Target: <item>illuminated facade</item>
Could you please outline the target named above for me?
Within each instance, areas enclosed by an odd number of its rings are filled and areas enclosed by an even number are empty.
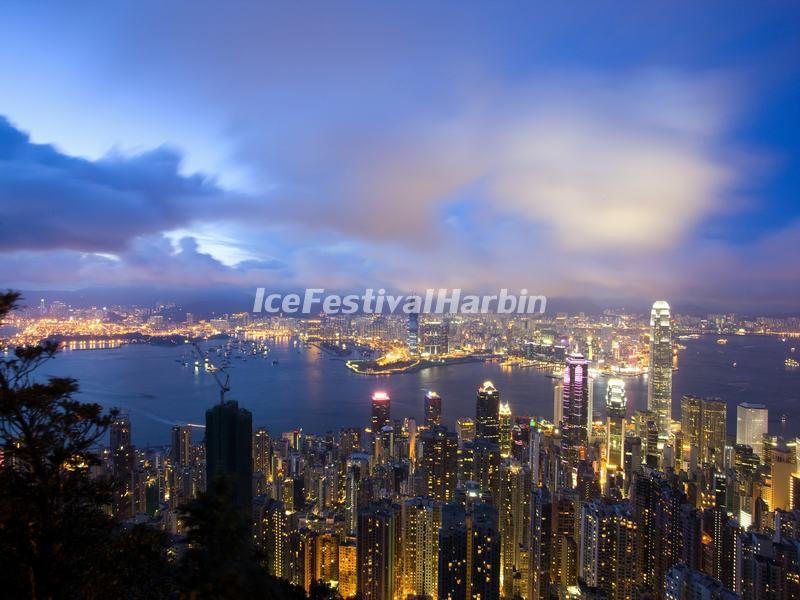
[[[424,403],[425,426],[430,427],[441,425],[442,409],[442,398],[434,391],[430,390],[425,394]]]
[[[391,401],[389,396],[386,392],[378,391],[373,394],[371,400],[371,426],[372,432],[377,434],[384,427],[391,424],[390,417],[390,407]]]
[[[424,597],[437,598],[439,541],[438,536],[441,516],[439,504],[434,500],[427,498],[414,498],[403,502],[402,517],[403,584],[402,597]]]
[[[501,456],[503,458],[509,458],[511,455],[511,421],[512,415],[510,406],[508,402],[500,402],[499,407],[499,441]]]
[[[477,394],[476,411],[476,437],[484,439],[494,443],[499,444],[500,439],[499,424],[499,405],[500,399],[499,392],[495,387],[491,381],[486,381],[480,387]]]
[[[625,422],[627,401],[624,380],[616,378],[608,379],[606,394],[607,424],[606,449],[606,461],[607,469],[621,472],[623,468],[623,460],[625,428]]]
[[[574,470],[577,466],[578,462],[585,457],[588,442],[589,408],[589,387],[588,362],[582,354],[574,353],[567,357],[563,378],[561,433],[562,437],[562,445],[565,454],[564,458]]]
[[[768,410],[766,406],[762,404],[741,403],[737,407],[736,438],[736,443],[750,446],[754,454],[763,460],[764,456],[764,437],[768,431]]]
[[[422,454],[420,462],[420,470],[423,478],[425,495],[441,502],[448,502],[453,501],[456,489],[458,470],[458,443],[456,434],[443,427],[435,427],[423,432],[420,437],[422,450]]]
[[[665,438],[669,435],[672,417],[672,377],[673,357],[671,313],[669,304],[664,301],[658,301],[653,304],[651,312],[650,327],[650,361],[648,383],[648,409],[658,415],[658,423],[659,437]]]

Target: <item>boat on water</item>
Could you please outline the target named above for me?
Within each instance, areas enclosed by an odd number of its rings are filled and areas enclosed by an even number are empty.
[[[725,338],[720,338],[716,340],[716,343],[720,345],[724,345],[728,343],[728,340]]]
[[[276,359],[272,361],[273,366],[275,366],[279,364],[279,361]]]
[[[789,368],[795,368],[800,367],[800,362],[790,357],[791,358],[787,358],[784,362],[784,365]]]

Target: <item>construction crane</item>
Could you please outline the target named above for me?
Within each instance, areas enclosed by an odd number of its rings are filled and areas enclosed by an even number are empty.
[[[224,404],[225,393],[230,390],[229,379],[229,374],[219,367],[211,363],[214,368],[211,372],[220,390],[220,404]],[[206,361],[210,362],[210,360],[204,355],[197,342],[191,342],[200,359],[205,364]],[[217,373],[218,371],[225,374],[225,380],[223,382]]]

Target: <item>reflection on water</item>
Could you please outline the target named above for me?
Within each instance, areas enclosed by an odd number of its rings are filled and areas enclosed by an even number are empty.
[[[497,363],[468,363],[391,376],[369,377],[355,374],[315,347],[296,349],[286,339],[274,345],[269,357],[233,361],[229,370],[231,390],[228,396],[253,412],[254,423],[278,432],[300,426],[313,433],[349,426],[364,426],[369,419],[370,397],[376,389],[384,389],[391,395],[393,417],[412,416],[421,422],[424,391],[434,388],[443,398],[443,417],[450,426],[458,416],[473,415],[477,386],[491,378],[515,413],[552,418],[554,379],[534,369],[509,369]],[[82,387],[81,399],[130,411],[136,444],[168,444],[170,423],[204,423],[204,410],[219,398],[213,374],[183,366],[179,360],[187,349],[134,345],[115,349],[65,353],[41,369],[44,374],[77,377]],[[686,349],[680,352],[680,369],[674,373],[673,394],[674,417],[678,417],[680,396],[686,394],[720,396],[729,403],[729,431],[735,429],[735,405],[744,401],[765,403],[770,409],[771,431],[778,433],[780,413],[788,413],[787,434],[796,435],[800,429],[800,370],[789,370],[783,365],[791,345],[773,337],[733,336],[727,345],[719,345],[713,337],[685,341]],[[646,406],[646,378],[626,379],[630,411]],[[605,378],[595,380],[595,413],[604,414]]]

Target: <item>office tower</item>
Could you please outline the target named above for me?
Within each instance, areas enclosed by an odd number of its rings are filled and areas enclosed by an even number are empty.
[[[437,598],[439,541],[440,506],[436,501],[429,498],[415,498],[404,501],[402,509],[402,544],[403,582],[402,597]]]
[[[531,472],[528,466],[509,459],[501,465],[501,489],[499,503],[499,524],[501,543],[501,565],[504,597],[514,597],[514,584],[521,584],[522,573],[527,572],[523,560],[527,561],[528,527],[530,515],[529,506],[531,490]]]
[[[424,494],[440,502],[448,502],[453,501],[457,483],[458,467],[458,443],[456,434],[443,427],[434,427],[423,432],[420,437],[422,450],[422,455],[420,461],[420,469],[424,484]]]
[[[668,437],[671,428],[672,410],[672,373],[673,357],[671,317],[669,304],[664,301],[658,301],[653,304],[651,312],[650,327],[650,359],[648,385],[648,410],[657,413],[659,436],[663,438]]]
[[[468,544],[467,564],[468,576],[468,583],[467,598],[473,598],[483,600],[500,600],[500,537],[498,529],[498,510],[493,506],[481,502],[473,505],[467,516]]]
[[[252,509],[252,480],[253,476],[252,457],[252,416],[250,412],[238,406],[237,401],[224,401],[206,410],[206,466],[207,480],[209,484],[216,479],[224,478],[231,483],[234,502],[249,514]]]
[[[687,599],[710,600],[738,600],[740,596],[725,588],[721,582],[706,574],[691,568],[683,564],[679,564],[672,567],[668,573],[665,582],[665,600],[683,600]]]
[[[574,353],[567,357],[563,378],[563,386],[561,430],[562,444],[565,454],[564,458],[573,471],[577,468],[578,463],[585,458],[588,441],[588,428],[590,416],[588,412],[589,404],[589,389],[588,362],[582,354]]]
[[[702,398],[687,395],[681,399],[681,430],[683,441],[682,456],[692,457],[696,449],[699,466],[715,465],[718,469],[724,467],[724,453],[726,442],[726,405],[722,400],[711,398]],[[690,457],[689,464],[693,463]]]
[[[288,519],[283,502],[264,496],[259,496],[256,500],[256,524],[257,544],[264,555],[268,572],[272,576],[284,579],[289,577],[288,562]]]
[[[339,575],[338,591],[342,598],[351,598],[357,594],[357,543],[355,537],[348,537],[339,544],[339,555],[338,559]]]
[[[129,416],[123,413],[118,413],[113,419],[109,429],[109,440],[112,470],[112,474],[117,486],[112,504],[112,510],[117,517],[124,519],[134,515],[134,482],[135,450],[131,441],[131,426]]]
[[[609,471],[623,472],[623,461],[626,407],[627,401],[625,391],[625,384],[622,379],[612,378],[608,380],[606,395],[607,420],[606,453],[606,466]]]
[[[419,315],[416,313],[410,313],[408,316],[406,337],[408,349],[410,354],[415,355],[419,353]]]
[[[424,405],[425,426],[430,428],[432,427],[441,425],[442,407],[442,398],[434,391],[430,390],[425,394]]]
[[[456,420],[456,428],[458,436],[458,441],[459,447],[462,447],[465,442],[470,442],[474,440],[476,436],[476,425],[475,420],[469,417],[463,417]]]
[[[635,585],[635,546],[637,534],[637,528],[628,503],[608,503],[598,499],[583,505],[582,510],[579,561],[579,571],[581,579],[588,585],[603,590],[610,600],[624,600],[632,598]]]
[[[491,381],[486,381],[479,388],[477,396],[476,409],[476,437],[484,439],[499,445],[499,392],[492,383]]]
[[[553,393],[553,423],[557,425],[561,423],[563,416],[563,392],[564,386],[560,381],[554,384]]]
[[[508,402],[500,402],[499,407],[499,441],[501,457],[508,458],[511,456],[511,419],[512,415],[510,406]]]
[[[552,544],[552,508],[551,497],[547,487],[533,488],[530,503],[530,536],[528,594],[528,600],[550,600],[550,579]]]
[[[397,578],[399,574],[397,568],[398,548],[400,535],[400,511],[398,506],[386,501],[373,503],[359,512],[358,519],[357,550],[357,564],[358,594],[365,600],[392,600],[397,593]]]
[[[421,327],[420,344],[422,353],[431,355],[446,354],[449,352],[449,323],[446,321],[425,321]]]
[[[740,403],[737,408],[736,444],[749,445],[752,449],[754,454],[763,460],[764,444],[764,437],[768,430],[768,408],[762,404]]]
[[[173,426],[171,432],[171,439],[170,458],[172,462],[173,468],[181,467],[185,467],[189,465],[191,460],[191,436],[192,432],[190,426]]]
[[[378,391],[373,394],[371,400],[371,429],[374,434],[378,434],[384,426],[391,425],[390,414],[390,407],[391,401],[389,396],[386,392]]]
[[[441,525],[438,538],[439,555],[438,560],[438,599],[443,600],[462,600],[470,597],[467,593],[468,585],[467,581],[468,547],[466,516],[464,505],[459,503],[448,503],[441,508]]]
[[[636,435],[641,441],[642,460],[645,465],[652,468],[658,468],[660,463],[661,453],[659,447],[658,416],[653,411],[636,411],[633,417]]]
[[[740,583],[743,573],[742,559],[743,561],[742,532],[737,522],[729,517],[724,508],[716,507],[706,509],[703,513],[703,565],[702,570],[721,582],[730,590],[738,593],[741,589]]]

